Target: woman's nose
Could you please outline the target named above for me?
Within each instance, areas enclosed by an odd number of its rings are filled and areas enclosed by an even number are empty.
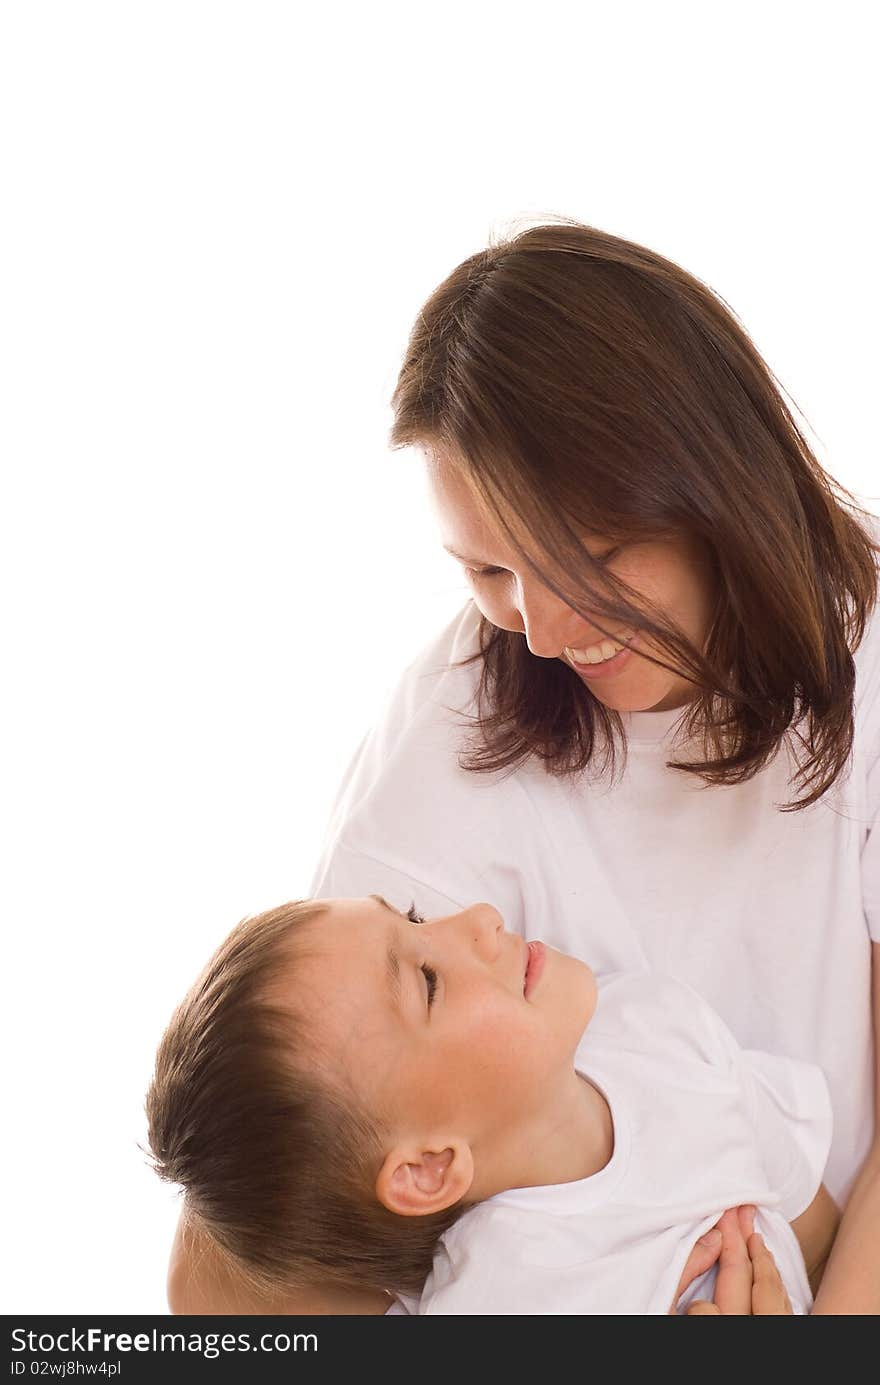
[[[522,591],[519,604],[520,614],[528,647],[531,653],[539,657],[555,658],[560,656],[566,645],[571,643],[573,626],[581,627],[583,623],[574,611],[558,597],[546,588],[531,587],[528,592]]]

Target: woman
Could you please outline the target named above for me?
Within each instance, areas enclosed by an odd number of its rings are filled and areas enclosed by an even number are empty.
[[[820,1312],[871,1312],[880,1292],[880,1142],[875,1138],[872,1013],[880,1010],[880,831],[870,833],[880,798],[880,618],[875,614],[878,544],[874,520],[825,475],[783,401],[774,378],[729,310],[692,275],[642,247],[567,221],[530,229],[465,260],[432,295],[417,319],[395,392],[391,444],[422,451],[444,546],[462,563],[474,597],[408,668],[345,775],[309,894],[324,897],[382,894],[402,910],[412,901],[428,917],[489,899],[510,927],[581,956],[595,968],[655,967],[692,984],[720,1011],[741,1044],[820,1063],[831,1086],[836,1130],[825,1182],[845,1212],[816,1305]],[[172,1264],[172,1307],[212,1300],[180,1235]],[[320,1289],[286,1311],[382,1311],[379,1304],[323,1298]]]

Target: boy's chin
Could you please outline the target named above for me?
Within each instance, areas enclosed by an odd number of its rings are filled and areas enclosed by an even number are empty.
[[[569,954],[559,953],[558,958],[562,965],[556,976],[559,988],[556,992],[554,999],[571,1018],[577,1017],[576,1022],[579,1029],[578,1037],[590,1022],[595,1011],[598,997],[598,989],[595,974],[587,964]]]
[[[580,973],[579,980],[583,997],[584,1017],[584,1029],[590,1023],[595,1012],[598,998],[598,990],[596,978],[594,972],[584,963],[579,963]]]
[[[585,962],[580,959],[566,954],[562,954],[567,956],[567,960],[576,971],[578,975],[591,989],[595,994],[596,988],[596,980],[594,972]]]

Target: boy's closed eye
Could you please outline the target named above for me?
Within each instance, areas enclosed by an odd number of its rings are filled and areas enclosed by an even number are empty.
[[[427,1006],[430,1011],[436,994],[437,984],[437,974],[434,968],[427,963],[423,963],[420,969],[426,980],[427,986]],[[407,911],[406,916],[414,925],[424,924],[425,920],[417,911],[413,902]]]
[[[426,979],[427,985],[427,1002],[429,1011],[436,995],[437,983],[437,974],[433,967],[426,963],[421,964],[421,970]]]

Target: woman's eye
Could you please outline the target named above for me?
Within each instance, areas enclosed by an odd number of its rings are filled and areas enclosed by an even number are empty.
[[[464,571],[469,578],[490,578],[502,574],[505,570],[498,567],[490,567],[482,569],[478,569],[465,567]]]
[[[425,977],[427,982],[428,1008],[430,1009],[436,993],[437,981],[437,975],[434,969],[427,963],[421,965],[421,970]]]
[[[480,569],[465,566],[464,572],[471,579],[483,578],[488,579],[504,574],[505,569],[492,566]],[[623,546],[619,545],[609,551],[601,557],[596,558],[597,563],[604,566],[621,552]]]
[[[422,916],[416,911],[414,903],[412,903],[407,911],[406,917],[414,924],[423,924],[425,921],[424,917]]]

